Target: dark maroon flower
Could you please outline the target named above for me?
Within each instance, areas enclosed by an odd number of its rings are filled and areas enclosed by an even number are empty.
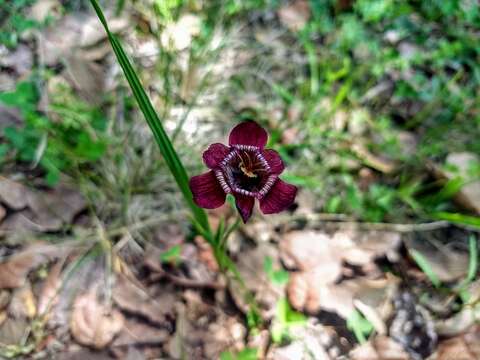
[[[212,144],[203,154],[203,159],[210,171],[200,175],[190,178],[190,188],[193,194],[193,200],[198,206],[208,209],[214,209],[224,204],[227,194],[232,194],[235,198],[237,208],[244,222],[250,218],[256,198],[259,200],[260,208],[264,214],[271,214],[280,212],[288,208],[294,201],[297,191],[296,186],[286,183],[278,177],[284,169],[283,161],[275,150],[264,148],[267,142],[268,136],[267,132],[255,122],[249,121],[238,124],[231,132],[229,138],[229,146],[218,143]]]

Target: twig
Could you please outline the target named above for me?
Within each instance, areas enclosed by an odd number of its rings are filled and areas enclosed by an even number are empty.
[[[339,214],[307,214],[309,215],[293,216],[293,220],[302,220],[316,222],[321,222],[329,226],[334,226],[344,228],[358,228],[368,230],[376,230],[393,231],[405,233],[412,232],[430,231],[449,227],[453,224],[448,221],[443,220],[424,223],[399,224],[399,223],[380,223],[361,222],[350,220],[345,215]],[[292,222],[292,218],[289,218],[288,222]],[[460,226],[458,224],[454,224],[456,226]]]
[[[155,263],[152,259],[146,258],[145,261],[145,265],[157,273],[152,275],[151,277],[153,281],[157,281],[162,278],[166,278],[176,285],[183,287],[192,288],[207,288],[211,289],[220,290],[225,289],[225,285],[217,282],[204,282],[192,280],[174,275],[164,270],[159,264]]]

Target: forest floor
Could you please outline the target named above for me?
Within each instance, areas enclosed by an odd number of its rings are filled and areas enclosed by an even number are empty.
[[[270,131],[270,146],[283,156],[287,169],[282,178],[300,187],[294,206],[282,214],[264,216],[257,209],[249,223],[238,226],[225,245],[239,272],[241,282],[220,270],[210,246],[193,229],[186,207],[128,87],[104,31],[88,1],[14,0],[8,4],[0,0],[1,25],[0,45],[0,358],[65,359],[232,359],[480,360],[480,281],[478,277],[478,234],[480,230],[480,119],[479,10],[468,1],[433,1],[429,6],[384,0],[279,2],[249,1],[119,1],[106,7],[110,27],[121,39],[189,175],[202,173],[202,152],[210,143],[224,142],[230,129],[241,120],[255,120]],[[236,212],[229,204],[208,213],[212,228],[236,221]]]

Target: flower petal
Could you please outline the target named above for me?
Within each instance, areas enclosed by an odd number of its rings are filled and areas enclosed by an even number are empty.
[[[223,144],[219,143],[215,143],[210,145],[208,149],[203,153],[203,159],[206,166],[212,169],[218,166],[219,163],[227,156],[230,151],[229,147]]]
[[[230,133],[229,138],[229,145],[249,145],[256,146],[262,149],[266,144],[268,139],[268,135],[266,131],[254,121],[247,121],[241,123],[234,127]]]
[[[260,202],[260,207],[261,211],[265,214],[271,214],[280,212],[286,209],[292,205],[295,199],[297,191],[297,187],[278,179],[270,190]]]
[[[278,175],[282,173],[285,167],[283,162],[278,152],[272,149],[266,149],[262,151],[262,154],[265,159],[269,165],[271,169],[271,173],[274,174]]]
[[[208,172],[197,176],[193,176],[190,180],[189,185],[193,195],[193,199],[196,204],[202,208],[211,209],[217,208],[224,204],[226,198],[226,194],[222,189],[213,171]]]
[[[237,210],[238,210],[241,216],[244,223],[246,223],[250,217],[251,217],[255,200],[255,198],[250,196],[247,196],[236,193],[234,196],[235,196]]]

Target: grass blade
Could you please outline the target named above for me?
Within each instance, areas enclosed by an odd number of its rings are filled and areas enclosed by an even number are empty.
[[[205,211],[197,206],[193,201],[192,195],[188,183],[188,177],[187,173],[162,125],[162,124],[149,99],[141,83],[122,46],[116,36],[110,31],[105,17],[97,1],[98,0],[89,0],[96,11],[98,17],[106,32],[111,45],[130,86],[134,96],[151,130],[170,171],[174,177],[188,205],[191,209],[194,218],[209,234],[211,233],[207,218]]]
[[[419,252],[415,250],[410,250],[410,254],[415,261],[419,267],[425,274],[436,288],[438,288],[441,286],[441,282],[437,275],[433,270],[430,264],[426,258]]]
[[[467,277],[467,281],[470,282],[474,281],[477,273],[478,267],[478,249],[476,237],[472,234],[469,239],[469,264]]]

